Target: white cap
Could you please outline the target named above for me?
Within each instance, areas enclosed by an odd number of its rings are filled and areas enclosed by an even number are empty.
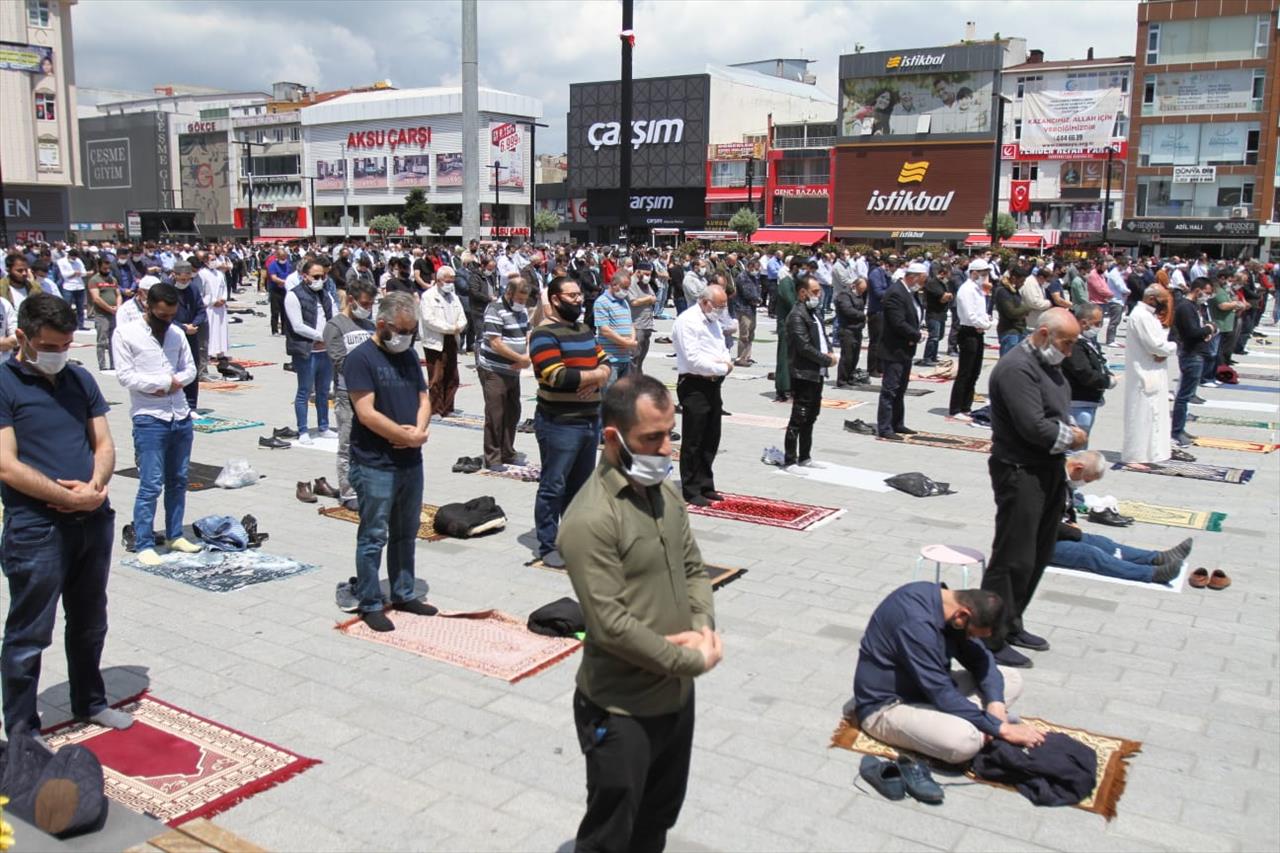
[[[910,275],[918,274],[921,275],[927,275],[929,271],[927,266],[925,264],[918,261],[911,262],[913,263],[908,264],[905,270],[905,274]]]
[[[145,291],[148,291],[152,285],[162,283],[158,277],[151,275],[144,275],[137,283],[137,289]]]
[[[968,267],[968,271],[973,272],[986,272],[990,270],[990,265],[988,261],[983,258],[975,258],[970,263]]]

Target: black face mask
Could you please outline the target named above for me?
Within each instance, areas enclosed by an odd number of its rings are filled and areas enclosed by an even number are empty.
[[[582,312],[582,306],[579,304],[561,301],[556,304],[557,314],[567,323],[573,324],[577,322]]]

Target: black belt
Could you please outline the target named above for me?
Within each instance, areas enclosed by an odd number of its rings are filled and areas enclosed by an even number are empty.
[[[695,374],[689,374],[678,374],[678,382],[686,380],[697,380],[709,382],[717,384],[723,382],[725,378],[724,376],[707,376]]]

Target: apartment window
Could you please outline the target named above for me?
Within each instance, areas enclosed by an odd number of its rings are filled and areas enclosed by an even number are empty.
[[[1254,201],[1254,196],[1255,184],[1251,182],[1242,183],[1241,190],[1240,204],[1245,205],[1252,205]]]
[[[280,143],[284,141],[284,128],[276,128],[274,132],[274,136],[275,142]]]
[[[1144,115],[1149,115],[1154,111],[1156,98],[1156,83],[1154,78],[1149,76],[1144,80],[1142,104]]]
[[[1020,140],[1022,131],[1022,119],[1015,119],[1013,123],[1013,138],[1016,140]]]
[[[1118,111],[1113,131],[1113,137],[1119,137],[1128,138],[1129,120],[1127,114]]]
[[[1244,60],[1266,56],[1266,30],[1262,23],[1270,16],[1242,15],[1223,17],[1203,17],[1185,20],[1161,22],[1157,44],[1153,52],[1149,35],[1147,64],[1175,64],[1197,62]]]
[[[29,26],[35,27],[46,28],[50,27],[50,21],[51,17],[49,0],[26,0],[27,17]]]
[[[1150,23],[1148,29],[1148,38],[1147,47],[1146,64],[1150,65],[1158,63],[1158,59],[1160,43],[1160,23]]]
[[[300,127],[295,126],[291,128],[291,141],[297,142],[300,141]]]
[[[1016,81],[1016,99],[1022,99],[1025,94],[1037,92],[1042,88],[1043,79],[1043,75],[1019,76]]]
[[[55,97],[54,93],[38,92],[35,95],[35,116],[38,121],[56,121]]]
[[[260,129],[256,133],[256,140],[259,144],[265,142],[265,131]]]
[[[1270,15],[1257,17],[1254,51],[1254,58],[1264,58],[1267,54]]]
[[[1038,179],[1038,163],[1034,162],[1017,162],[1013,163],[1012,180],[1031,180],[1033,181]]]
[[[733,161],[716,161],[712,163],[712,187],[737,187],[746,185],[746,160],[735,160]]]
[[[1258,155],[1260,144],[1260,130],[1249,130],[1246,135],[1245,154],[1244,162],[1248,165],[1256,165],[1258,161]]]
[[[1263,99],[1265,91],[1265,84],[1266,74],[1265,69],[1255,69],[1253,75],[1251,97],[1253,102],[1252,107],[1254,111],[1261,111]]]

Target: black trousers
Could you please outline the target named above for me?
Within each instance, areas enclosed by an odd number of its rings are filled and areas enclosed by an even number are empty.
[[[792,409],[784,440],[785,464],[794,464],[798,461],[808,461],[811,457],[811,451],[813,427],[820,412],[823,384],[821,380],[812,380],[800,379],[793,376],[791,381],[792,387]]]
[[[958,312],[953,302],[949,312],[951,323],[947,339],[947,353],[949,354],[957,349],[959,323]]]
[[[1045,464],[1034,467],[1016,465],[990,457],[988,465],[996,505],[995,530],[990,559],[980,588],[998,594],[1004,603],[1004,624],[995,630],[988,644],[994,651],[1004,646],[1007,634],[1023,630],[1023,614],[1034,594],[1045,568],[1052,556],[1062,515],[1066,474],[1061,457],[1054,456],[1046,459]]]
[[[611,714],[576,690],[573,699],[575,725],[587,766],[587,810],[576,834],[575,851],[581,853],[660,853],[665,847],[667,833],[675,824],[685,798],[693,737],[695,713],[693,689],[685,706],[675,713],[649,717],[635,717]]]
[[[268,298],[270,309],[270,321],[271,333],[274,335],[283,330],[284,316],[284,311],[283,306],[285,294],[277,290],[275,285],[268,285]]]
[[[686,500],[715,490],[713,468],[721,437],[721,379],[685,374],[678,377],[677,396],[682,408],[682,440],[680,466],[683,494]]]
[[[855,373],[857,369],[861,353],[862,328],[852,329],[842,325],[839,332],[839,343],[841,350],[837,371],[837,385],[852,384]]]
[[[957,343],[959,350],[959,363],[950,396],[949,411],[951,415],[969,412],[972,407],[976,383],[980,375],[983,361],[984,336],[982,331],[970,326],[962,326],[958,332]]]
[[[886,360],[881,363],[883,373],[878,405],[877,427],[880,434],[897,431],[899,427],[904,427],[904,401],[909,379],[911,359],[901,360]]]
[[[866,324],[869,336],[868,361],[868,372],[875,377],[883,371],[878,346],[883,326],[883,316],[879,313],[867,315],[867,320]]]

